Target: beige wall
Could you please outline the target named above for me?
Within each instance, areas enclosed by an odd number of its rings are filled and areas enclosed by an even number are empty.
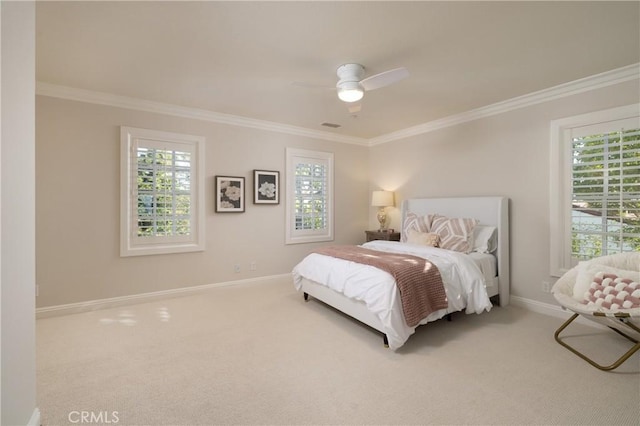
[[[372,147],[370,153],[370,169],[376,171],[372,179],[372,190],[381,187],[395,191],[398,206],[402,199],[415,197],[493,195],[510,197],[511,239],[511,294],[540,302],[554,303],[551,294],[541,292],[541,281],[553,281],[549,274],[549,187],[550,164],[549,156],[550,120],[639,102],[638,80],[629,82],[520,109],[490,117],[473,121],[395,142]],[[391,227],[399,227],[397,209]],[[369,214],[370,227],[375,225],[375,216]]]
[[[284,192],[279,206],[254,205],[249,201],[243,214],[216,214],[213,207],[214,175],[246,176],[247,190],[251,190],[252,169],[281,170],[284,190],[285,147],[295,147],[335,152],[336,240],[338,244],[363,242],[363,229],[376,229],[375,209],[370,207],[370,191],[379,188],[395,190],[397,207],[404,198],[434,196],[501,195],[511,198],[511,268],[512,295],[547,303],[554,303],[551,295],[541,292],[541,281],[554,281],[549,275],[549,146],[550,120],[638,102],[638,81],[632,81],[527,107],[370,148],[291,135],[40,96],[37,97],[36,157],[37,209],[37,281],[40,287],[39,307],[57,305],[287,273],[314,245],[284,245]],[[206,204],[207,247],[206,252],[119,258],[119,125],[200,135],[207,138],[206,173]],[[399,228],[399,208],[393,209],[391,227]],[[243,270],[238,275],[232,270],[236,261]],[[248,271],[251,261],[257,262],[257,271]]]
[[[35,4],[31,2],[5,2],[0,2],[1,52],[1,133],[0,156],[1,183],[0,196],[0,234],[1,238],[0,261],[0,356],[1,360],[0,401],[0,424],[5,425],[39,424],[39,413],[36,407],[35,322],[34,308],[35,290],[35,129],[34,103],[35,89]]]
[[[36,101],[37,281],[39,288],[38,307],[43,307],[288,273],[299,260],[316,245],[310,244],[284,245],[285,201],[284,187],[285,147],[294,147],[334,152],[335,158],[335,244],[359,243],[363,241],[369,213],[368,201],[369,179],[367,147],[319,140],[279,133],[85,103],[38,96]],[[119,254],[120,138],[118,128],[122,125],[198,135],[206,137],[206,252],[120,258]],[[247,198],[245,213],[214,213],[214,178],[216,174],[246,177]],[[281,203],[277,205],[253,205],[251,199],[253,169],[276,170],[281,172]],[[233,265],[237,262],[241,265],[241,273],[234,273]],[[256,261],[257,269],[250,272],[248,264]]]

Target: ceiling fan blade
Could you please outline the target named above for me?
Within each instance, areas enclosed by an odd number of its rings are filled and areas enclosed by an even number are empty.
[[[383,72],[363,79],[360,83],[365,90],[366,91],[373,90],[390,85],[399,81],[409,76],[409,73],[407,69],[403,67]]]

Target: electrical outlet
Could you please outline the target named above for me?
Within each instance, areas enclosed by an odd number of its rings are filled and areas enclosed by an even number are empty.
[[[542,289],[541,287],[542,292],[546,293],[550,293],[551,289],[551,287],[550,282],[546,281],[542,281]]]
[[[251,261],[249,267],[251,271],[255,271],[257,268],[257,266],[256,261]]]
[[[239,273],[241,272],[241,268],[239,263],[238,265],[237,262],[234,266],[234,271],[235,273]]]
[[[35,296],[38,297],[39,295],[39,285],[36,285],[35,288]]]

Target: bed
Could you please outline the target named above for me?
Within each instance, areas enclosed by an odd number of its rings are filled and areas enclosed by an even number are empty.
[[[504,197],[459,197],[454,198],[424,198],[404,200],[401,207],[402,237],[401,242],[377,240],[368,242],[359,246],[371,250],[405,254],[427,259],[437,267],[441,274],[447,298],[446,307],[435,311],[423,318],[414,326],[408,326],[404,316],[400,292],[392,275],[375,267],[316,253],[309,253],[292,271],[294,287],[303,294],[306,301],[310,296],[348,315],[382,333],[384,337],[384,343],[393,350],[400,348],[419,325],[434,321],[457,311],[479,314],[491,310],[492,300],[503,306],[509,303],[509,199]],[[428,215],[437,215],[441,218],[470,218],[476,220],[474,230],[492,230],[490,237],[483,239],[483,249],[468,253],[416,244],[416,239],[407,237],[423,233],[415,232],[415,218],[432,218]],[[471,250],[477,244],[470,235],[469,245]]]

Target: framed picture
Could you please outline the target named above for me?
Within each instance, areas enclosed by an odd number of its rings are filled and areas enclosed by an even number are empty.
[[[215,205],[216,212],[245,212],[245,177],[216,176],[216,207]]]
[[[277,171],[254,170],[254,204],[279,204],[279,172]]]

